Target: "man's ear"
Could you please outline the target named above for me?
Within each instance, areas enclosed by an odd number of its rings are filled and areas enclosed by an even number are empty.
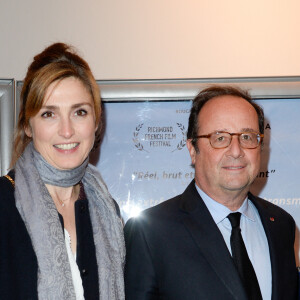
[[[193,144],[192,143],[192,139],[188,139],[187,142],[187,147],[189,151],[192,163],[193,166],[195,164],[196,156],[197,152]]]

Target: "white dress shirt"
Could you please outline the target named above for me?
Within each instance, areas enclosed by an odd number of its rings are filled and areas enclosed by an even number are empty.
[[[252,202],[247,197],[240,208],[236,212],[241,212],[241,219],[240,224],[241,232],[249,258],[253,266],[258,280],[262,295],[264,300],[271,300],[272,288],[272,278],[270,256],[268,242],[258,211]],[[231,225],[227,216],[234,211],[232,211],[227,207],[212,199],[206,194],[196,185],[197,190],[204,202],[213,218],[221,233],[231,254],[230,235],[231,237]]]

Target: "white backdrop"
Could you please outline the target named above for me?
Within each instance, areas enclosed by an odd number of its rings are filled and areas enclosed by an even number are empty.
[[[97,79],[195,78],[240,77],[251,76],[298,76],[300,68],[300,29],[299,22],[300,0],[248,0],[244,1],[236,0],[219,1],[215,0],[184,0],[125,0],[53,0],[49,1],[29,0],[1,0],[0,5],[0,77],[23,79],[28,65],[34,56],[51,43],[59,41],[70,43],[77,47],[90,65]]]

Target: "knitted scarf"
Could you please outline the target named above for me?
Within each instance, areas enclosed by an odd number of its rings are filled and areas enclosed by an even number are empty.
[[[65,187],[74,185],[74,179],[78,184],[78,179],[82,181],[88,201],[94,239],[98,269],[100,300],[125,300],[123,275],[125,252],[122,223],[116,212],[115,204],[101,176],[96,168],[86,162],[81,166],[72,170],[59,170],[48,164],[46,160],[35,150],[31,142],[16,163],[15,172],[15,192],[16,206],[24,222],[31,239],[38,263],[38,293],[39,299],[48,300],[75,300],[75,295],[67,252],[64,237],[57,210],[42,178],[44,177],[46,182],[57,185],[62,181]]]

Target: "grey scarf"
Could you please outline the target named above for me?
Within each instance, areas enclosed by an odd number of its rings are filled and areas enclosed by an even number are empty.
[[[84,166],[74,169],[75,175],[68,171],[56,170],[45,161],[41,161],[42,156],[37,155],[31,142],[15,165],[15,191],[16,205],[29,233],[38,261],[38,299],[69,300],[75,299],[75,295],[69,262],[65,245],[64,236],[55,205],[39,173],[45,173],[50,183],[56,181],[55,176],[61,176],[65,171],[64,184],[68,182],[78,183],[78,173],[84,173],[81,179],[87,196],[93,232],[98,270],[100,300],[125,300],[123,275],[125,252],[122,223],[116,212],[116,208],[104,182],[96,168],[91,165]],[[48,167],[48,172],[43,168]]]

